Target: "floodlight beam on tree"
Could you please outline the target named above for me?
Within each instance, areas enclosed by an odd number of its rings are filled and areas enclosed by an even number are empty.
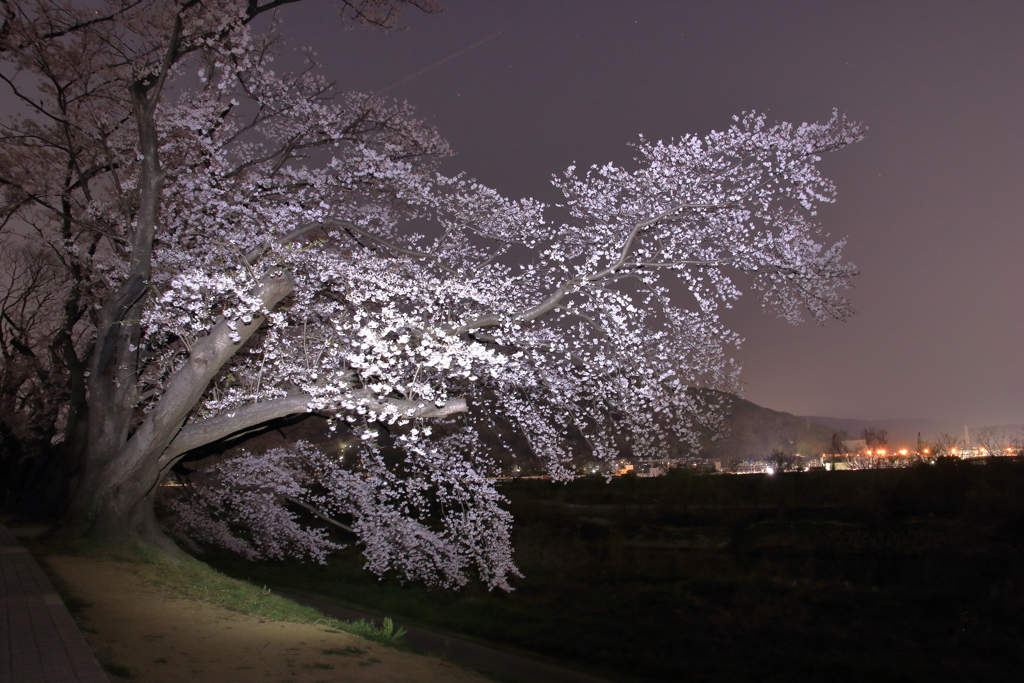
[[[827,245],[814,221],[818,204],[833,201],[834,187],[816,170],[820,155],[860,139],[864,129],[836,113],[822,124],[772,124],[761,113],[744,113],[723,131],[659,142],[639,139],[630,167],[611,163],[555,176],[567,222],[551,224],[550,207],[531,199],[512,200],[469,178],[437,174],[436,161],[452,150],[405,105],[355,93],[339,97],[313,64],[294,74],[271,69],[277,34],[252,30],[252,17],[283,4],[219,0],[180,5],[169,0],[100,3],[102,22],[86,10],[39,0],[4,7],[3,58],[21,80],[3,75],[17,94],[39,84],[41,117],[11,117],[0,137],[0,196],[5,218],[33,224],[39,244],[60,255],[71,282],[64,336],[82,340],[69,359],[89,408],[62,429],[66,436],[88,429],[72,516],[82,533],[166,544],[152,513],[153,493],[163,474],[188,452],[279,417],[319,411],[356,443],[345,464],[309,446],[245,456],[212,469],[175,511],[195,539],[221,543],[249,556],[305,555],[321,561],[336,545],[322,528],[303,523],[297,510],[315,509],[319,519],[345,520],[363,544],[369,569],[445,585],[461,585],[475,573],[490,586],[506,588],[516,572],[509,545],[510,519],[490,478],[498,472],[477,431],[500,419],[519,428],[554,479],[569,479],[576,456],[612,460],[627,436],[636,455],[658,454],[674,440],[696,445],[701,426],[716,427],[722,414],[692,391],[697,388],[738,389],[737,369],[726,351],[739,340],[717,315],[741,294],[734,275],[745,273],[765,304],[789,320],[845,318],[850,306],[841,294],[856,270],[841,259],[843,240]],[[348,19],[389,25],[401,1],[341,2]],[[377,431],[384,423],[404,460],[388,462]],[[564,437],[583,434],[586,453],[572,451]],[[511,247],[533,253],[513,263]],[[475,422],[457,425],[448,418],[466,414]],[[489,407],[469,410],[485,394]]]

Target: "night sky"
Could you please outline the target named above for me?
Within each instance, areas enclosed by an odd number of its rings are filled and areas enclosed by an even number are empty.
[[[435,16],[408,9],[400,18],[407,31],[343,30],[332,1],[311,0],[282,8],[286,66],[290,49],[310,45],[339,89],[375,92],[408,101],[451,142],[457,153],[441,170],[451,174],[463,171],[511,197],[531,196],[551,203],[561,199],[548,180],[571,163],[628,163],[636,136],[659,139],[726,128],[734,114],[757,109],[776,121],[827,121],[834,107],[871,127],[864,141],[825,158],[822,166],[839,188],[838,203],[825,206],[820,218],[832,238],[849,237],[847,257],[862,269],[850,296],[860,313],[846,322],[792,326],[759,310],[755,297],[747,295],[725,318],[747,340],[736,355],[743,365],[744,396],[760,405],[797,414],[874,420],[922,418],[975,426],[1024,424],[1024,70],[1024,3],[1018,0],[945,2],[798,0],[442,0],[447,10]]]
[[[824,209],[821,218],[832,237],[849,237],[848,257],[862,269],[850,296],[861,313],[845,323],[793,326],[761,312],[750,295],[728,314],[729,323],[747,339],[740,351],[746,399],[792,413],[866,419],[929,418],[981,425],[1024,423],[1024,306],[1021,296],[1024,279],[1024,2],[924,2],[520,0],[513,2],[446,0],[440,15],[402,14],[408,31],[341,30],[330,2],[318,1],[285,8],[283,30],[293,47],[312,45],[339,89],[379,92],[408,101],[451,142],[459,155],[445,164],[445,172],[464,171],[507,195],[558,201],[548,178],[571,163],[627,162],[638,134],[655,139],[726,128],[733,114],[756,109],[779,121],[826,120],[834,107],[871,126],[866,140],[826,158],[823,166],[839,187],[839,202]]]

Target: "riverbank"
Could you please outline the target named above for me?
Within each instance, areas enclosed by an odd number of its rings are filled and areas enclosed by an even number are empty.
[[[196,598],[198,593],[209,590],[226,591],[225,587],[197,586],[184,590],[169,581],[159,565],[97,557],[51,554],[40,559],[52,574],[88,641],[113,681],[128,680],[150,683],[176,683],[185,679],[195,683],[220,683],[231,680],[262,681],[377,683],[384,681],[399,683],[481,683],[487,679],[466,669],[435,658],[401,651],[331,627],[329,619],[318,623],[296,623],[247,614]]]
[[[509,595],[472,583],[459,592],[439,591],[366,573],[357,547],[334,554],[326,566],[288,562],[250,562],[211,550],[201,557],[221,572],[280,590],[310,591],[363,612],[391,615],[402,623],[502,647],[612,679],[726,683],[759,680],[833,683],[866,679],[927,682],[978,681],[1016,683],[1024,671],[1024,462],[1002,457],[989,462],[949,460],[905,469],[746,475],[697,476],[677,469],[660,478],[581,479],[567,485],[537,480],[508,481],[500,488],[514,517],[515,559],[524,576]]]

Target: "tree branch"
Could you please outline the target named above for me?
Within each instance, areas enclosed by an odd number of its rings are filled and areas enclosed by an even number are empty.
[[[313,397],[304,392],[285,397],[241,406],[207,419],[193,421],[183,427],[159,458],[159,466],[163,470],[186,452],[234,435],[247,429],[276,419],[309,412]],[[379,412],[389,411],[396,408],[407,417],[427,419],[448,417],[455,414],[468,412],[468,406],[464,398],[449,399],[441,408],[429,402],[374,397],[368,388],[351,393],[368,410]]]
[[[275,241],[278,245],[284,245],[293,242],[313,230],[328,227],[340,228],[365,238],[397,253],[419,259],[432,261],[440,268],[450,274],[458,276],[458,272],[444,264],[437,255],[403,247],[360,227],[349,221],[328,218],[322,221],[306,224],[295,229]],[[270,246],[269,242],[264,242],[245,254],[246,263],[253,264]]]
[[[468,412],[468,405],[464,398],[449,399],[444,405],[438,406],[432,402],[403,400],[389,397],[375,397],[369,389],[362,389],[351,393],[353,397],[359,400],[360,404],[375,412],[383,412],[395,409],[406,418],[429,419],[444,418],[456,414]]]
[[[288,496],[286,498],[288,502],[295,504],[307,510],[322,520],[339,528],[349,533],[355,533],[351,527],[335,520],[317,508],[294,497]]]
[[[219,320],[206,336],[195,341],[188,362],[171,376],[163,395],[124,447],[118,461],[118,471],[114,476],[130,475],[137,467],[152,468],[154,483],[159,470],[159,458],[178,434],[187,416],[204,394],[210,382],[224,364],[238,351],[263,323],[265,316],[257,316],[248,324],[239,323],[231,324],[225,319]],[[258,292],[266,309],[271,310],[293,290],[294,282],[289,274],[276,273],[263,277]],[[153,458],[152,462],[146,463],[147,458]]]
[[[609,277],[624,267],[631,266],[667,267],[681,265],[716,265],[716,262],[688,261],[660,264],[627,264],[626,261],[636,237],[645,229],[665,219],[672,214],[684,209],[700,208],[705,209],[723,208],[723,206],[711,204],[701,204],[681,203],[655,216],[636,223],[631,230],[620,250],[619,257],[615,263],[602,270],[587,276],[568,280],[561,285],[546,299],[532,308],[512,316],[511,319],[517,322],[530,322],[557,308],[565,297],[580,286]],[[482,327],[500,325],[504,319],[494,314],[489,314],[478,317],[458,328],[458,333],[469,332]]]
[[[249,428],[277,419],[310,411],[308,405],[313,398],[307,394],[301,393],[277,399],[245,405],[210,418],[192,421],[181,429],[159,459],[159,465],[162,470],[186,452],[228,437]]]

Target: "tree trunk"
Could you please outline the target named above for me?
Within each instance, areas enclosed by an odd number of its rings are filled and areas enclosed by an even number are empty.
[[[130,549],[145,549],[170,559],[181,559],[187,557],[161,530],[155,515],[154,506],[157,482],[151,481],[145,472],[136,472],[126,480],[112,487],[103,482],[96,484],[97,477],[92,477],[90,482],[79,489],[76,499],[81,507],[83,501],[92,502],[84,516],[80,508],[73,513],[71,530],[99,543],[114,544]],[[85,520],[91,521],[85,529]]]
[[[230,325],[227,320],[220,319],[206,335],[195,342],[187,362],[171,376],[160,399],[130,436],[125,423],[136,409],[135,403],[113,406],[113,411],[95,404],[90,391],[90,436],[82,476],[72,502],[68,528],[69,532],[105,542],[132,543],[150,546],[164,554],[181,553],[158,529],[153,511],[154,495],[161,478],[186,452],[181,451],[168,458],[162,458],[220,369],[248,340],[264,321],[264,316],[255,316],[250,323]],[[288,273],[270,273],[260,281],[257,291],[266,309],[271,310],[293,290],[294,282]],[[113,379],[91,377],[90,389],[95,382],[98,396],[107,396],[121,392],[123,388],[107,386]],[[195,440],[192,449],[219,438],[211,435],[205,440]],[[102,343],[98,343],[94,358],[102,356]]]

